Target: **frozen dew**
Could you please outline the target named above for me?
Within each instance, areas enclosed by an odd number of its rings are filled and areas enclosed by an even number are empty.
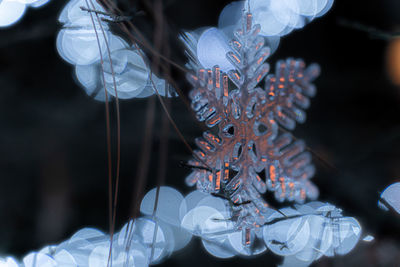
[[[4,1],[0,1],[0,27],[5,27],[10,26],[14,24],[19,21],[24,14],[26,8],[25,4],[18,2],[10,0],[2,0]]]
[[[213,27],[203,32],[200,37],[197,46],[197,53],[198,59],[201,64],[204,68],[213,68],[216,64],[220,67],[222,71],[226,72],[234,68],[234,67],[227,58],[226,55],[231,50],[229,46],[227,37],[218,29]]]
[[[378,206],[382,209],[387,211],[391,208],[398,213],[400,213],[400,182],[397,182],[389,186],[381,193],[379,203],[378,201]]]

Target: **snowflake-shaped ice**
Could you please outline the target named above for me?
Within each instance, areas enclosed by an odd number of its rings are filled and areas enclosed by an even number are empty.
[[[309,98],[315,94],[315,87],[310,83],[319,75],[319,67],[314,64],[306,68],[302,60],[288,59],[277,63],[276,74],[266,76],[270,67],[265,61],[270,54],[269,49],[264,43],[264,38],[259,35],[261,26],[252,24],[252,13],[246,13],[243,17],[242,29],[235,31],[235,38],[230,44],[233,50],[227,53],[227,57],[236,69],[224,74],[217,65],[212,69],[199,69],[195,75],[187,75],[194,88],[190,93],[193,108],[199,121],[204,121],[211,130],[204,133],[202,138],[196,139],[196,144],[200,149],[195,151],[195,157],[188,163],[196,167],[186,179],[188,185],[196,185],[199,190],[222,196],[231,201],[233,210],[238,222],[237,226],[247,231],[254,226],[259,226],[265,223],[264,213],[268,206],[260,194],[265,193],[267,189],[275,192],[276,199],[280,201],[288,200],[303,203],[306,198],[315,199],[318,195],[318,189],[308,180],[314,175],[314,168],[311,162],[311,156],[307,151],[303,141],[297,140],[283,128],[294,130],[296,123],[305,122],[305,110],[309,105]],[[265,89],[256,86],[265,79]]]

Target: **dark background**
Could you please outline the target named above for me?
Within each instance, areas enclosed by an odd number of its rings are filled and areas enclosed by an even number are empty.
[[[91,99],[74,81],[73,68],[58,56],[55,46],[55,39],[60,26],[57,22],[58,15],[64,5],[64,1],[54,0],[38,10],[29,9],[22,20],[10,28],[0,30],[0,254],[21,256],[46,244],[59,243],[84,226],[92,226],[108,231],[108,204],[107,159],[104,104]],[[329,164],[313,157],[318,171],[313,181],[320,187],[320,200],[331,202],[343,208],[345,215],[357,217],[363,227],[363,235],[370,234],[376,237],[373,243],[360,243],[348,256],[322,259],[314,265],[321,266],[400,266],[400,216],[382,211],[376,206],[381,190],[400,178],[400,87],[392,83],[387,73],[387,49],[391,40],[373,39],[369,34],[339,25],[338,20],[346,19],[394,33],[400,25],[400,2],[396,0],[337,0],[328,14],[282,39],[279,48],[269,61],[272,67],[277,59],[289,57],[301,57],[307,62],[319,62],[323,71],[316,83],[318,91],[309,110],[306,124],[298,126],[294,135],[306,141],[309,147]],[[131,210],[136,173],[141,156],[147,99],[121,101],[122,149],[120,202],[118,206],[117,229],[128,220]],[[166,16],[171,28],[171,36],[177,33],[173,29],[188,29],[217,24],[218,14],[229,1],[204,0],[200,1],[170,0],[164,2]],[[220,261],[205,253],[198,240],[192,240],[190,245],[167,260],[162,266],[275,266],[281,259],[268,253],[255,259],[233,259]],[[172,129],[170,132],[166,184],[171,185],[186,193],[192,190],[184,185],[184,178],[190,171],[179,166],[179,161],[190,159],[190,154]],[[194,139],[201,131],[181,100],[177,98],[172,100],[172,115],[187,141],[193,146]],[[158,104],[149,172],[145,191],[154,187],[158,168],[162,110]],[[148,35],[152,20],[146,15],[134,22]],[[173,75],[185,93],[190,89],[182,74],[175,70]],[[171,37],[172,53],[179,64],[183,63],[182,52]],[[144,3],[138,3],[139,10]]]

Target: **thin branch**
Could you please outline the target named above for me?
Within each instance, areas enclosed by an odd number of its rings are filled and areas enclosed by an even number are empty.
[[[361,23],[353,21],[349,21],[349,20],[342,18],[337,19],[337,23],[341,26],[345,27],[368,33],[371,38],[386,40],[390,40],[394,38],[399,38],[400,36],[400,32],[389,32],[383,31],[374,27],[365,25]]]
[[[108,165],[108,184],[109,190],[108,188],[109,202],[109,222],[110,232],[114,231],[113,230],[112,221],[112,167],[111,144],[111,136],[110,121],[109,106],[108,99],[108,95],[106,87],[106,82],[104,72],[104,59],[103,59],[101,47],[97,30],[93,17],[93,13],[89,13],[90,15],[91,21],[94,29],[99,50],[100,58],[100,63],[102,71],[102,77],[105,93],[105,105],[106,119],[107,143]],[[89,4],[88,0],[85,0],[87,6],[89,9]],[[112,245],[112,239],[110,239],[111,244],[110,245],[110,252]],[[109,255],[109,260],[111,257],[111,252]],[[112,266],[112,260],[111,263]]]

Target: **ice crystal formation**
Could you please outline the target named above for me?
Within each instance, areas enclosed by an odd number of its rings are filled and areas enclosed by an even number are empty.
[[[235,68],[227,73],[222,72],[217,65],[212,69],[198,69],[197,74],[187,76],[194,88],[190,93],[193,108],[199,121],[204,121],[209,128],[218,127],[218,133],[214,134],[210,131],[204,132],[203,137],[195,140],[200,150],[196,150],[194,159],[188,164],[198,167],[185,179],[188,185],[197,185],[198,189],[209,193],[222,194],[237,205],[233,211],[237,213],[238,227],[248,231],[266,223],[265,213],[268,205],[260,195],[268,190],[273,191],[278,201],[288,200],[303,203],[307,197],[314,200],[318,195],[318,190],[309,179],[314,175],[314,168],[311,163],[311,157],[302,141],[294,139],[290,133],[279,129],[283,127],[288,130],[294,130],[296,123],[305,122],[304,109],[309,106],[309,98],[315,94],[315,88],[312,82],[319,74],[319,68],[316,64],[306,67],[302,60],[288,59],[277,63],[276,74],[267,76],[270,67],[265,61],[269,55],[269,48],[264,45],[264,38],[259,35],[260,25],[253,25],[251,12],[244,15],[242,28],[235,33],[235,38],[230,44],[233,50],[227,53],[228,58]],[[256,86],[265,79],[265,89]],[[265,180],[260,174],[265,172]],[[247,235],[245,242],[250,242]]]
[[[30,253],[19,262],[10,257],[0,260],[0,266],[47,267],[59,266],[84,267],[112,266],[146,266],[156,264],[167,258],[175,251],[182,249],[190,242],[192,235],[200,237],[206,251],[218,258],[259,255],[268,249],[285,258],[282,266],[306,266],[323,256],[343,255],[352,250],[360,239],[361,227],[356,219],[342,216],[342,210],[328,203],[314,201],[303,203],[318,198],[318,188],[310,181],[315,171],[305,144],[290,133],[298,124],[306,121],[305,111],[316,91],[313,81],[320,73],[318,65],[312,63],[308,68],[302,60],[290,58],[276,62],[275,74],[269,74],[269,65],[266,61],[282,36],[323,14],[331,7],[333,0],[309,1],[285,0],[268,1],[252,0],[246,2],[236,2],[227,6],[221,14],[218,28],[207,29],[200,35],[193,31],[182,36],[189,58],[187,66],[193,70],[187,77],[193,87],[189,95],[198,120],[210,129],[194,141],[198,147],[189,163],[193,169],[186,179],[187,184],[198,188],[184,198],[176,189],[161,186],[157,197],[155,188],[147,193],[139,207],[143,216],[127,223],[113,238],[95,229],[84,228],[62,243],[46,247],[39,251]],[[92,1],[73,0],[66,5],[59,19],[64,25],[57,38],[57,48],[62,58],[75,66],[77,78],[88,94],[99,100],[106,100],[105,93],[122,98],[145,97],[157,92],[169,96],[165,82],[152,74],[147,61],[141,50],[110,32],[107,24],[98,17],[107,14],[101,6]],[[290,201],[295,203],[290,207],[275,210],[262,197],[268,191],[272,192],[279,202]],[[398,209],[398,198],[393,197],[399,185],[395,184],[382,193],[382,201]],[[254,18],[248,6],[254,7]],[[232,41],[227,42],[227,37],[233,37]],[[367,236],[364,240],[372,240]]]

